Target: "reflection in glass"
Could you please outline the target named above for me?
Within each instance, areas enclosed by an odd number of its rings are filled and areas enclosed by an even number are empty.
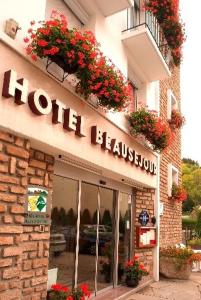
[[[113,276],[114,254],[114,197],[114,191],[104,188],[100,188],[100,204],[99,229],[99,242],[98,251],[97,284],[97,289],[98,291],[109,286],[113,285]]]
[[[119,197],[119,237],[118,258],[118,282],[121,283],[123,279],[122,276],[123,271],[122,271],[126,261],[129,259],[130,253],[130,243],[131,223],[131,204],[130,202],[131,196],[127,194],[123,193],[120,192]]]
[[[96,263],[96,249],[97,231],[97,227],[98,195],[98,187],[96,186],[85,183],[82,183],[81,188],[81,199],[80,222],[80,228],[79,245],[78,268],[78,283],[84,283],[88,284],[91,291],[95,291],[95,285]]]
[[[52,210],[51,217],[52,221],[51,225],[50,244],[49,269],[56,268],[58,269],[57,282],[65,285],[72,286],[74,283],[74,275],[76,239],[77,208],[78,186],[78,182],[74,180],[54,175],[53,180]]]

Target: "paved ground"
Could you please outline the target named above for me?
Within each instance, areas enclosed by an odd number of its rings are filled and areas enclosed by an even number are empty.
[[[153,283],[148,287],[145,288],[137,293],[130,296],[125,300],[182,300],[201,300],[201,273],[192,273],[192,274],[189,280],[172,280],[162,279],[158,282]]]

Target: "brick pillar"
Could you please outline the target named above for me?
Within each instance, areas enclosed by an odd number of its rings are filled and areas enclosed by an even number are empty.
[[[17,300],[17,299],[21,300],[21,281],[20,274],[21,276],[22,253],[23,251],[21,243],[22,233],[23,231],[25,195],[27,190],[27,175],[29,152],[30,145],[28,141],[7,133],[0,131],[0,299],[9,300],[13,299]]]
[[[40,232],[40,228],[36,225],[37,226],[23,226],[23,246],[22,269],[22,275],[21,275],[23,291],[22,292],[22,300],[39,300],[46,299],[47,279],[48,264],[49,248],[49,244],[50,226],[45,226],[44,232]],[[54,159],[53,157],[39,151],[32,149],[31,148],[30,153],[28,172],[28,183],[33,185],[37,185],[47,187],[50,193],[52,193],[52,180]]]
[[[140,213],[144,208],[149,214],[150,218],[154,216],[154,210],[155,190],[153,189],[145,189],[141,190],[137,190],[136,193],[135,197],[134,218],[135,222],[134,227],[134,242],[136,237],[136,232],[135,227],[136,225],[140,225],[140,223],[138,223],[138,218]],[[139,256],[140,261],[144,264],[150,275],[146,277],[147,276],[143,277],[142,283],[143,282],[148,281],[153,275],[153,248],[139,249],[137,249],[135,245],[134,248],[134,253]],[[148,226],[153,226],[150,219],[150,221],[147,225]]]

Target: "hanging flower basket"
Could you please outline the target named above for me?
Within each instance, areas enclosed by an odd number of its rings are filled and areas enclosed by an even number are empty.
[[[95,38],[92,32],[88,31],[82,32],[77,29],[69,29],[66,17],[62,14],[57,13],[54,9],[52,16],[50,20],[40,22],[36,25],[34,21],[31,22],[31,28],[28,29],[28,37],[24,37],[24,42],[27,44],[26,49],[27,54],[31,56],[33,60],[37,60],[37,58],[47,58],[58,65],[60,67],[67,73],[71,74],[73,73],[77,73],[79,69],[83,69],[86,65],[95,63],[95,59],[98,53],[98,46]]]
[[[172,196],[169,198],[172,200],[179,203],[185,201],[186,201],[187,197],[187,192],[185,188],[181,185],[178,185],[174,183],[172,186]]]
[[[79,72],[78,76],[80,80],[77,90],[80,94],[84,95],[87,98],[90,94],[94,94],[98,99],[98,104],[103,107],[109,110],[118,111],[122,110],[128,106],[131,99],[131,88],[128,82],[123,75],[119,69],[107,58],[100,53],[96,61],[96,64],[91,64],[83,68],[82,72]]]
[[[184,25],[179,19],[179,0],[149,0],[144,3],[145,10],[151,12],[157,19],[163,31],[165,37],[167,41],[168,45],[171,49],[173,61],[176,66],[180,64],[182,57],[182,46],[185,40],[185,32]]]
[[[179,111],[174,109],[173,111],[172,109],[171,118],[169,121],[170,126],[173,130],[178,129],[179,129],[183,126],[185,122],[185,118],[183,117]]]
[[[153,150],[161,152],[162,151],[168,147],[172,139],[172,133],[169,124],[161,119],[161,118],[157,116],[155,112],[146,110],[145,108],[141,108],[141,109],[135,112],[132,112],[129,117],[130,129],[131,135],[135,136],[143,134],[147,141],[152,145],[153,149]]]
[[[74,62],[70,63],[63,57],[59,55],[55,55],[53,56],[48,56],[48,60],[50,60],[52,62],[56,63],[60,68],[64,70],[64,72],[69,73],[67,74],[72,74],[76,73],[79,67],[78,63]]]

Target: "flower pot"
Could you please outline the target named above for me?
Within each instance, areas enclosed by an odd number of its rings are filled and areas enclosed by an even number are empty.
[[[191,273],[191,264],[189,264],[186,260],[173,257],[160,257],[160,266],[159,270],[162,275],[168,278],[176,279],[180,279],[184,280],[189,278]]]
[[[139,279],[137,278],[132,278],[126,277],[126,285],[129,287],[137,287],[139,283]]]
[[[78,64],[75,62],[74,62],[70,64],[61,56],[59,55],[50,55],[52,56],[48,56],[48,59],[55,63],[56,64],[67,73],[70,74],[71,74],[75,73],[78,69]]]

